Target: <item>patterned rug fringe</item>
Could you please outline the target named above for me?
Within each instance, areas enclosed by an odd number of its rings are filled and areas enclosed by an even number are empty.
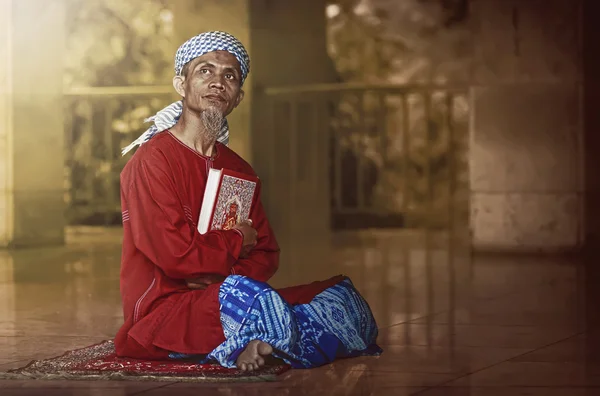
[[[0,372],[0,380],[66,380],[89,381],[141,381],[164,382],[226,382],[273,382],[277,380],[277,374],[269,374],[241,377],[221,377],[199,376],[192,377],[188,376],[164,376],[142,375],[136,375],[120,373],[111,373],[99,375],[89,374],[81,374],[59,373],[52,374],[42,373],[20,373]]]
[[[121,358],[116,356],[113,341],[105,341],[100,343],[86,347],[69,351],[59,356],[48,359],[33,361],[22,367],[4,372],[0,372],[0,379],[19,380],[81,380],[104,381],[110,380],[121,381],[129,380],[138,381],[173,382],[264,382],[275,381],[278,375],[290,369],[287,365],[268,366],[252,373],[243,372],[239,370],[225,368],[217,364],[199,364],[191,360],[177,360],[151,361]]]

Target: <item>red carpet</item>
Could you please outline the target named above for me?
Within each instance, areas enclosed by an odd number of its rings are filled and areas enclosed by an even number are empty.
[[[115,354],[113,341],[105,341],[98,344],[67,352],[61,356],[43,360],[33,361],[24,367],[0,373],[0,379],[54,379],[87,380],[136,380],[165,381],[210,382],[274,381],[276,377],[289,369],[288,365],[281,365],[266,367],[254,372],[245,373],[235,369],[227,369],[219,365],[209,364],[197,364],[191,361],[180,360],[152,361],[119,358]]]

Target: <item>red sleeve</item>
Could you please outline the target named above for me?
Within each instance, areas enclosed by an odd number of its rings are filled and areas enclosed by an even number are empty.
[[[231,274],[243,275],[258,281],[266,282],[275,274],[279,266],[280,249],[270,225],[259,197],[257,203],[250,216],[254,226],[257,231],[257,245],[254,247],[246,258],[239,258],[231,270]]]
[[[142,162],[129,186],[125,186],[124,196],[126,203],[134,245],[169,277],[176,279],[187,279],[209,274],[229,275],[233,265],[239,256],[243,241],[241,234],[233,230],[223,231],[212,231],[202,235],[197,230],[187,219],[171,171],[159,158],[153,157],[151,162]]]

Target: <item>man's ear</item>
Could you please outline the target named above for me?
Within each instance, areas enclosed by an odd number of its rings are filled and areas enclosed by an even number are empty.
[[[240,89],[240,91],[238,95],[235,103],[235,107],[236,107],[240,104],[244,97],[245,92],[243,91],[245,90]]]
[[[185,97],[185,91],[184,86],[185,78],[186,77],[177,75],[178,76],[173,77],[173,86],[178,94],[182,97]]]

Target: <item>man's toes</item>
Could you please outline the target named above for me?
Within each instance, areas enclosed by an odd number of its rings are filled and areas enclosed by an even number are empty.
[[[265,365],[265,359],[263,357],[259,356],[256,361],[257,366],[260,367],[261,367]]]
[[[268,344],[264,342],[260,342],[257,349],[259,354],[263,356],[269,355],[273,352],[273,348]]]
[[[247,367],[246,363],[241,363],[239,367],[240,370],[244,372],[245,372]]]

